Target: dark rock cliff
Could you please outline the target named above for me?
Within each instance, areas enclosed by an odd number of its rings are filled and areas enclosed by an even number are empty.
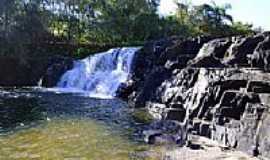
[[[176,120],[184,123],[188,122],[191,127],[189,133],[195,134],[208,137],[230,147],[255,155],[270,158],[270,84],[270,33],[264,33],[255,36],[245,37],[235,37],[214,39],[201,37],[187,40],[183,40],[175,38],[151,42],[147,43],[139,52],[135,57],[132,75],[129,81],[120,88],[118,92],[118,96],[128,101],[131,106],[138,107],[146,107],[155,118],[163,120]]]
[[[1,63],[0,72],[0,86],[11,87],[37,86],[39,81],[42,79],[43,81],[42,85],[48,87],[54,87],[62,75],[68,70],[72,68],[73,64],[73,59],[59,56],[54,57],[40,58],[28,58],[24,60],[18,58],[12,57],[8,57],[0,56],[0,65]]]

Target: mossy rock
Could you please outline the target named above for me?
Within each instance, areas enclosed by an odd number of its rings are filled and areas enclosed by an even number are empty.
[[[149,113],[148,112],[146,109],[135,109],[133,113],[132,112],[132,116],[137,123],[149,124],[149,123],[153,122],[154,119],[152,115]]]

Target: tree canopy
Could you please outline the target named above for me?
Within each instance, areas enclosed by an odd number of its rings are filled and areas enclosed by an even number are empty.
[[[75,47],[72,52],[80,54],[82,51],[88,52],[87,47],[81,48],[82,44],[87,45],[101,46],[107,45],[111,46],[116,45],[139,45],[146,41],[174,35],[183,37],[187,37],[201,35],[220,35],[224,36],[228,35],[247,34],[252,34],[252,25],[234,22],[233,17],[227,11],[232,8],[228,3],[220,7],[214,3],[206,4],[195,6],[190,3],[185,3],[181,0],[176,0],[177,10],[174,15],[166,16],[161,16],[158,11],[159,0],[0,0],[0,53],[4,54],[35,53],[46,46],[52,46],[58,44],[64,44]],[[28,47],[29,45],[36,47]]]

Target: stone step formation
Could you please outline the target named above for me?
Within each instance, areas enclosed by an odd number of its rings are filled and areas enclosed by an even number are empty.
[[[146,107],[151,114],[157,119],[162,120],[174,120],[180,123],[187,123],[190,125],[188,134],[196,134],[210,138],[226,146],[240,150],[252,155],[260,156],[270,158],[270,70],[270,33],[266,32],[261,34],[250,36],[241,36],[221,38],[198,37],[185,40],[175,37],[146,43],[144,47],[135,55],[132,71],[132,75],[127,83],[121,86],[118,92],[118,96],[129,102],[129,105],[138,108]]]

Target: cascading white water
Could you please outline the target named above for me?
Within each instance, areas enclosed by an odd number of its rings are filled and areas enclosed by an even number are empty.
[[[120,48],[110,49],[109,51],[97,54],[94,55],[79,61],[75,62],[73,69],[66,72],[58,83],[57,87],[71,92],[78,91],[85,91],[90,97],[105,98],[110,98],[114,96],[120,84],[126,81],[130,72],[132,62],[135,52],[140,49],[136,47],[132,47],[128,48]]]

